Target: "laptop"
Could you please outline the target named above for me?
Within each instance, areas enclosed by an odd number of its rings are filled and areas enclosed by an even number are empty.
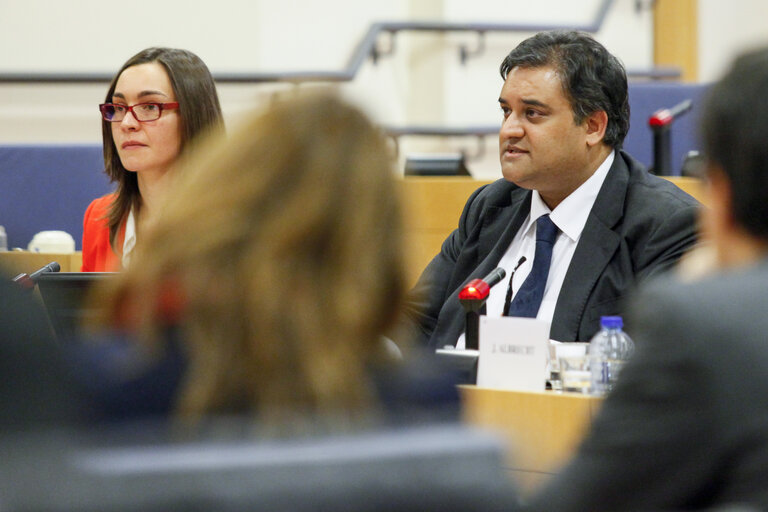
[[[40,275],[37,282],[37,286],[48,316],[52,329],[59,340],[72,339],[76,337],[84,320],[95,312],[92,306],[88,306],[86,298],[91,287],[100,280],[107,279],[116,274],[115,272],[47,272]]]

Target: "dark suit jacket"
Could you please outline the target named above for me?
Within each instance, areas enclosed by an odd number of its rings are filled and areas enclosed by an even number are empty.
[[[692,285],[672,281],[654,283],[631,303],[627,329],[636,342],[636,353],[624,369],[612,394],[607,397],[589,434],[572,463],[531,502],[531,510],[586,511],[619,510],[697,510],[730,504],[748,504],[759,510],[768,510],[768,315],[764,314],[768,300],[768,259],[753,267],[713,277]]]
[[[613,164],[597,197],[568,270],[555,308],[550,337],[560,341],[588,341],[598,329],[600,316],[621,314],[620,302],[637,281],[670,267],[696,242],[696,214],[700,205],[696,200],[666,180],[650,175],[643,166],[623,151],[617,151]],[[467,202],[456,230],[444,241],[441,251],[430,263],[411,292],[406,307],[407,321],[419,340],[434,347],[453,344],[464,330],[465,316],[457,297],[459,289],[470,280],[483,277],[495,268],[529,213],[532,192],[503,179],[478,189]]]

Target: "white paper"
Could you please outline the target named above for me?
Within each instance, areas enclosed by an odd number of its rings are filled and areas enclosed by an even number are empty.
[[[481,316],[479,320],[479,354],[477,384],[480,387],[511,390],[534,391],[545,391],[546,371],[548,356],[549,322],[530,318]]]

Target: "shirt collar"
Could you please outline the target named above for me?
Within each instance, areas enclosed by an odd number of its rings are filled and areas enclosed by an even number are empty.
[[[550,214],[550,219],[561,231],[573,241],[577,242],[583,230],[598,194],[615,158],[615,150],[611,152],[592,175],[585,182],[562,201],[554,210],[550,210],[539,195],[538,191],[534,190],[532,195],[530,215],[524,231],[526,233],[540,216]]]

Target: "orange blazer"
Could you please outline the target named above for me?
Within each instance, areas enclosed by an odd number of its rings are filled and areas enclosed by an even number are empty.
[[[107,216],[111,205],[115,197],[114,193],[100,197],[92,201],[85,212],[83,226],[82,253],[81,272],[94,272],[117,271],[121,269],[121,255],[115,253],[110,245],[108,221]],[[126,224],[124,219],[117,235],[116,246],[121,249],[124,241]]]

